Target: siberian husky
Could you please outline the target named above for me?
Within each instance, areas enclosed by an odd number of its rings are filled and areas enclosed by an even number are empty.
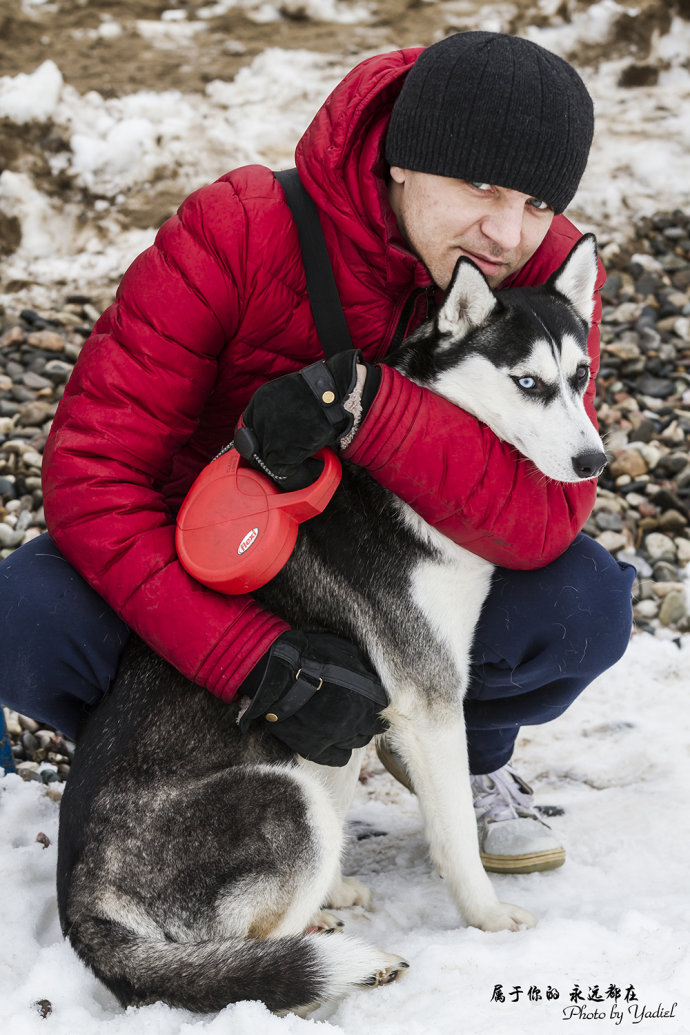
[[[369,904],[370,894],[356,879],[340,875],[344,819],[360,772],[361,750],[342,768],[319,766],[293,755],[258,722],[243,736],[236,726],[241,703],[226,704],[184,678],[134,638],[113,688],[91,716],[79,743],[61,806],[57,895],[62,926],[77,953],[125,1006],[161,1001],[193,1011],[217,1011],[237,1000],[259,999],[273,1011],[304,1010],[357,986],[389,983],[408,963],[348,935],[320,936],[342,924],[323,910]],[[389,695],[387,737],[411,777],[423,815],[430,853],[464,922],[486,931],[515,930],[537,922],[527,910],[500,902],[481,864],[470,788],[462,703],[475,624],[489,588],[493,566],[445,538],[361,469],[345,463],[342,485],[324,514],[301,526],[297,547],[284,570],[256,596],[297,628],[331,631],[358,644],[374,665]],[[606,464],[602,443],[584,409],[583,396],[590,374],[586,345],[596,273],[596,246],[591,234],[580,241],[546,286],[493,292],[471,261],[460,258],[440,310],[389,359],[396,369],[472,414],[531,461],[545,477],[566,482],[594,478]]]

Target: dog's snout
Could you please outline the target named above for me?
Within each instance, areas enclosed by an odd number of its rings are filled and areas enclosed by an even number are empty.
[[[601,451],[597,450],[584,452],[572,458],[573,467],[578,477],[584,479],[595,477],[599,475],[606,465],[607,460],[606,455]]]

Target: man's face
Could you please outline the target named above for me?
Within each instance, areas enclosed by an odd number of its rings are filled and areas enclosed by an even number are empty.
[[[401,232],[410,248],[423,262],[440,288],[444,289],[448,286],[458,256],[464,255],[473,260],[486,276],[490,286],[495,287],[527,262],[542,242],[551,224],[554,214],[552,209],[540,200],[514,190],[483,183],[471,183],[458,179],[391,167],[389,198]]]

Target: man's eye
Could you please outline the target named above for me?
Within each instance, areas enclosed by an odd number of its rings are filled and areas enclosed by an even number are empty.
[[[491,184],[480,182],[472,182],[472,186],[477,189],[485,192],[491,190]]]
[[[551,206],[547,203],[537,198],[533,198],[529,200],[529,204],[538,211],[549,211]]]

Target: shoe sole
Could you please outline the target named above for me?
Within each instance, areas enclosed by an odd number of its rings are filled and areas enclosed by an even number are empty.
[[[542,852],[517,856],[498,856],[481,852],[480,855],[483,866],[488,872],[521,874],[551,870],[558,868],[564,864],[566,856],[564,848],[559,848],[546,852]]]
[[[490,872],[521,874],[557,869],[565,863],[566,852],[562,847],[551,851],[515,856],[498,856],[481,852],[480,856],[484,869]],[[378,758],[389,773],[403,786],[411,793],[415,793],[408,774],[393,755],[388,751],[383,743],[379,742],[376,746]]]

